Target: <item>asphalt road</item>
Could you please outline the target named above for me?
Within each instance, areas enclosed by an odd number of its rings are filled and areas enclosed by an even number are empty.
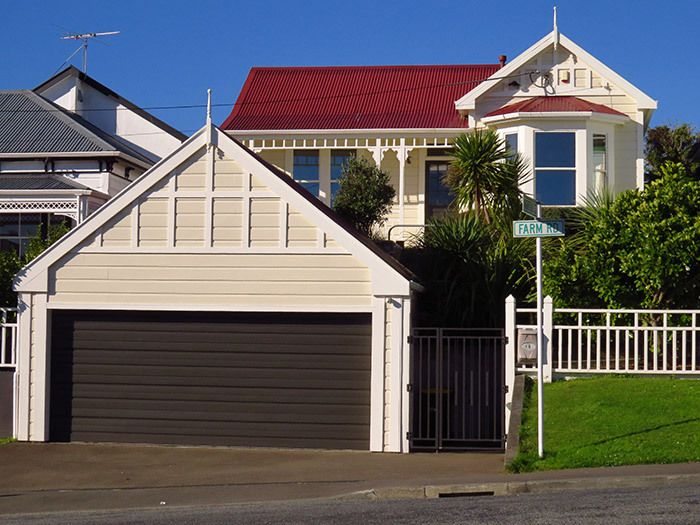
[[[85,512],[3,516],[1,522],[8,525],[99,524],[165,525],[176,524],[205,524],[209,525],[230,524],[359,524],[363,525],[410,524],[476,524],[493,523],[501,525],[546,524],[588,525],[649,524],[697,525],[700,521],[700,485],[638,489],[581,491],[503,496],[458,497],[428,500],[360,501],[305,501],[199,507],[167,508],[97,512]]]

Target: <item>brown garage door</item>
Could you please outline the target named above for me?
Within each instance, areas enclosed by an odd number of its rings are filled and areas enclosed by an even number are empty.
[[[54,311],[52,318],[50,439],[54,441],[82,441],[369,449],[371,323],[369,314],[203,313],[96,311]]]

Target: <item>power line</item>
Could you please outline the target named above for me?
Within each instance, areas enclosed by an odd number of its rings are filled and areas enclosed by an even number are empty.
[[[347,93],[320,96],[271,99],[256,101],[237,101],[233,103],[220,103],[212,104],[212,107],[228,107],[272,104],[294,102],[303,102],[349,98],[364,96],[371,96],[423,90],[474,84],[480,84],[487,81],[505,80],[511,78],[520,78],[524,73],[496,77],[449,83],[434,84],[430,85],[382,90]],[[139,107],[143,110],[168,110],[199,109],[206,108],[208,104],[181,104],[183,105],[155,106],[149,106]],[[0,109],[0,113],[23,113],[46,112],[62,112],[65,110],[59,109],[45,110],[41,109],[11,110]],[[120,111],[131,110],[125,106],[120,108],[95,108],[81,109],[82,112]],[[539,71],[534,71],[529,74],[539,74]]]

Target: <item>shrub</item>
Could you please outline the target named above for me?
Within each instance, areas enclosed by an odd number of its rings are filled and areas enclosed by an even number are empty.
[[[343,172],[339,182],[340,186],[334,200],[333,207],[337,214],[354,225],[358,230],[371,237],[377,235],[377,230],[383,225],[390,210],[393,199],[396,193],[390,182],[390,176],[365,159],[352,157],[343,168]]]

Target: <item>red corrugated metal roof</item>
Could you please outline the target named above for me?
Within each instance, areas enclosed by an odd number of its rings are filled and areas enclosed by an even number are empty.
[[[302,67],[252,68],[231,113],[222,126],[224,130],[301,130],[318,129],[467,128],[467,122],[461,119],[453,103],[498,70],[500,65],[489,65],[372,66],[348,67]]]
[[[607,106],[586,101],[577,97],[569,96],[548,96],[532,98],[500,108],[487,114],[486,117],[515,113],[564,112],[594,112],[608,114],[625,116],[624,114]]]

